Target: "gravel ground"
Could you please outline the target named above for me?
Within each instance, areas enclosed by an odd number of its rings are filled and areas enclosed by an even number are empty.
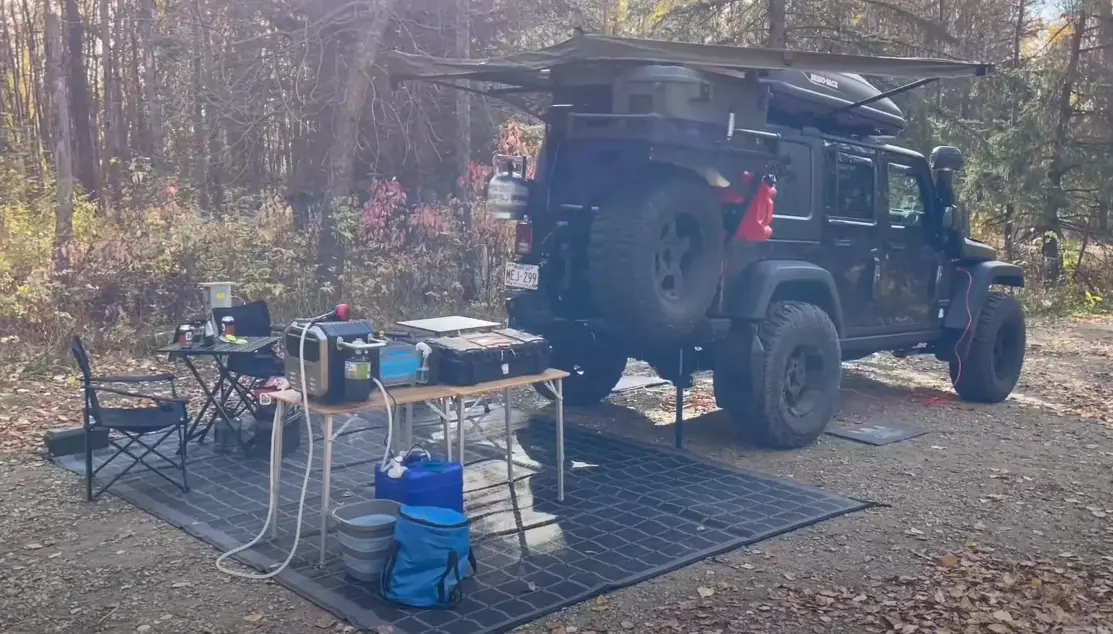
[[[838,491],[882,506],[757,544],[567,610],[519,630],[555,634],[632,631],[719,634],[726,632],[1077,632],[1113,632],[1113,474],[1109,467],[1113,453],[1112,323],[1064,322],[1030,326],[1031,349],[1018,395],[1001,405],[974,406],[951,399],[942,365],[929,358],[900,360],[879,356],[847,365],[837,426],[876,424],[911,427],[930,432],[919,438],[879,449],[826,436],[804,451],[771,452],[735,443],[728,418],[714,410],[707,378],[701,377],[688,400],[687,449],[710,458]],[[278,585],[229,578],[214,568],[214,550],[109,496],[92,505],[82,502],[78,479],[22,451],[41,425],[75,421],[69,378],[59,374],[22,394],[0,384],[0,573],[0,633],[180,633],[270,632],[288,634],[353,631]],[[568,422],[657,442],[671,443],[670,388],[655,388],[614,397],[605,407],[568,412]]]

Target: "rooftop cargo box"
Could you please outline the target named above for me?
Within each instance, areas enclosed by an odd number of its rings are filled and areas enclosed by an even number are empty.
[[[822,73],[792,70],[769,71],[760,81],[771,88],[770,120],[795,126],[810,125],[823,129],[832,128],[840,131],[864,134],[896,135],[908,126],[903,114],[891,99],[885,98],[852,108],[847,106],[878,96],[881,92],[859,75],[847,73]]]

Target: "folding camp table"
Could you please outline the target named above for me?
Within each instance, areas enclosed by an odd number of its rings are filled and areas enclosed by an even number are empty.
[[[467,386],[434,385],[393,388],[389,390],[389,399],[395,408],[405,408],[400,437],[392,448],[412,446],[412,412],[414,404],[424,404],[437,414],[443,424],[445,459],[452,460],[453,449],[450,437],[450,417],[457,421],[457,440],[459,461],[463,465],[464,445],[465,398],[501,392],[506,400],[504,407],[507,469],[508,481],[513,484],[513,442],[509,393],[511,389],[543,383],[556,397],[556,437],[557,501],[564,501],[564,426],[562,381],[569,374],[561,370],[549,369],[539,374],[504,379]],[[322,464],[322,482],[320,564],[324,565],[325,560],[330,500],[334,416],[347,415],[351,416],[386,407],[383,395],[376,391],[368,401],[356,403],[322,404],[309,400],[309,412],[323,416],[324,446]],[[303,407],[302,395],[297,390],[284,390],[268,395],[276,404],[275,425],[280,426],[285,414],[285,407]],[[271,463],[271,478],[272,482],[269,519],[273,538],[277,536],[277,532],[281,459]],[[281,456],[281,434],[278,434],[278,445],[271,454]],[[451,416],[445,404],[453,404],[455,416]]]
[[[280,338],[272,336],[239,337],[245,342],[241,344],[217,342],[210,346],[197,343],[187,348],[176,343],[157,349],[158,354],[168,354],[173,359],[181,359],[196,381],[207,398],[188,429],[187,439],[191,440],[205,434],[219,420],[233,428],[232,415],[227,408],[228,401],[234,395],[250,408],[253,401],[247,390],[229,370],[227,361],[230,356],[241,354],[253,354],[277,342]],[[202,377],[193,360],[200,357],[210,357],[217,367],[218,375],[216,379],[211,385]],[[207,414],[209,418],[204,430],[198,431],[205,419]],[[213,410],[209,411],[211,405]]]

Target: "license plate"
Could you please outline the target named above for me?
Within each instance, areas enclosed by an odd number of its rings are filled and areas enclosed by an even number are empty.
[[[539,266],[535,265],[522,264],[513,262],[507,262],[505,268],[505,283],[506,287],[527,290],[537,290],[539,282]]]

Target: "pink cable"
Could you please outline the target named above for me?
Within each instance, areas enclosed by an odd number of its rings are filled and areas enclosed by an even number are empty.
[[[966,298],[965,307],[967,318],[967,324],[962,334],[954,347],[954,354],[958,367],[954,382],[958,383],[961,379],[963,368],[959,347],[967,336],[972,328],[972,315],[970,307],[970,303],[972,288],[972,276],[967,269],[959,267],[958,270],[967,275],[968,282],[965,296]]]

